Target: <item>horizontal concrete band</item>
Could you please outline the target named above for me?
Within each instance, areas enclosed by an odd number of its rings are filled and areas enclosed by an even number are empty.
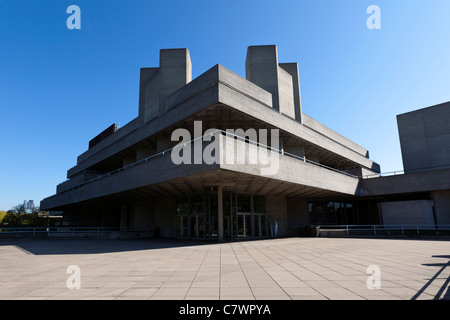
[[[326,131],[314,121],[307,121],[314,129],[302,125],[294,120],[283,115],[271,108],[271,94],[243,78],[221,66],[217,65],[168,97],[168,111],[160,116],[145,124],[140,124],[136,118],[130,124],[121,129],[78,157],[78,165],[68,171],[69,178],[137,143],[215,104],[222,103],[237,110],[242,111],[253,117],[273,126],[287,130],[294,135],[331,152],[338,156],[345,157],[354,162],[375,171],[379,171],[379,165],[364,156],[365,149],[355,147],[355,143],[348,143],[340,135],[326,136],[332,134],[331,130]]]
[[[115,173],[92,181],[88,183],[45,199],[41,203],[42,210],[48,210],[79,202],[110,195],[175,179],[213,170],[221,169],[274,179],[291,183],[330,191],[353,196],[357,191],[359,179],[284,155],[274,151],[269,151],[263,147],[257,147],[231,137],[216,135],[219,139],[218,148],[216,155],[219,163],[208,164],[204,162],[200,164],[184,164],[176,165],[172,161],[170,152]],[[258,163],[264,160],[264,164]]]
[[[326,190],[341,193],[347,195],[356,195],[359,183],[359,179],[309,163],[271,151],[267,151],[265,148],[253,146],[241,141],[237,140],[232,137],[220,136],[221,140],[221,163],[220,168],[232,171],[255,175],[292,183]],[[248,163],[250,157],[256,157],[257,154],[260,159],[253,159],[253,165]],[[232,157],[229,157],[231,150],[234,150]],[[232,161],[229,160],[233,157]]]
[[[176,165],[171,161],[170,152],[166,155],[152,159],[139,165],[133,166],[125,170],[98,179],[74,189],[64,192],[42,200],[40,205],[42,210],[50,210],[67,205],[114,194],[174,179],[178,177],[182,177],[218,169],[219,165],[208,165],[204,164],[196,165]]]
[[[376,163],[355,151],[349,147],[337,142],[331,138],[325,135],[300,124],[295,120],[283,115],[271,108],[261,108],[261,105],[254,99],[250,98],[246,95],[240,94],[233,85],[233,75],[231,71],[227,70],[229,78],[224,77],[222,82],[226,85],[219,84],[219,96],[220,102],[250,115],[255,118],[267,123],[271,126],[285,130],[297,137],[331,152],[335,154],[339,157],[344,157],[366,168],[379,172],[381,168]]]
[[[448,177],[450,174],[450,169],[446,169],[442,170],[438,170],[416,173],[411,173],[400,175],[361,180],[359,191],[359,196],[375,196],[389,194],[399,194],[406,193],[425,192],[450,189],[450,181]]]

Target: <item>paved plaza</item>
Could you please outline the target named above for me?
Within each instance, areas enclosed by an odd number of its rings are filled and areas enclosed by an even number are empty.
[[[0,240],[0,299],[76,299],[201,300],[205,299],[222,300],[324,300],[412,300],[450,299],[450,242],[445,240],[318,238],[286,238],[265,240],[222,243],[194,242],[165,239],[145,240],[38,239],[10,240]],[[75,266],[79,272],[71,273],[69,266]],[[79,283],[80,288],[69,289],[69,287]]]

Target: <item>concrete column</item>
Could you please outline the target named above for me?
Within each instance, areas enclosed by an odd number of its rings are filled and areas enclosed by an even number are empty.
[[[159,71],[160,77],[160,81],[159,114],[166,112],[166,98],[171,94],[185,85],[192,80],[192,68],[189,50],[185,48],[181,49],[164,49],[160,50],[160,67]]]
[[[223,209],[223,188],[221,184],[219,184],[218,187],[218,240],[219,242],[223,242],[224,238],[224,234]]]
[[[301,123],[302,121],[301,97],[300,90],[299,69],[297,63],[280,63],[279,66],[291,75],[292,79],[293,92],[294,104],[294,109],[295,119]]]
[[[279,150],[281,150],[281,154],[284,154],[284,142],[282,137],[280,137],[279,140]],[[271,147],[273,147],[272,145]]]
[[[230,217],[230,234],[231,238],[233,238],[234,226],[234,212],[233,207],[234,209],[235,204],[233,200],[233,194],[234,193],[230,192],[230,210],[231,208]]]
[[[273,45],[267,46],[252,46],[248,48],[246,60],[246,78],[250,81],[264,89],[272,94],[273,103],[272,108],[279,110],[278,76],[278,58],[277,47]]]
[[[438,190],[440,191],[435,191],[431,192],[431,197],[434,203],[434,207],[436,219],[436,224],[450,224],[450,190]]]
[[[250,197],[251,215],[251,236],[254,237],[255,237],[255,232],[254,215],[254,198],[252,194]]]
[[[121,211],[120,226],[120,230],[122,231],[126,230],[127,226],[127,221],[128,211],[127,204],[126,206],[125,204],[121,206]]]
[[[296,94],[297,84],[294,78],[296,76],[294,67],[289,64],[281,65],[278,62],[278,53],[276,45],[269,45],[267,46],[252,46],[248,47],[246,61],[246,78],[250,81],[272,94],[272,108],[292,118],[296,118],[296,95],[298,99],[300,93]]]
[[[191,222],[191,197],[188,197],[188,206],[187,223],[187,237],[190,238],[194,235],[191,234],[191,227],[192,229]]]
[[[160,82],[159,72],[159,68],[142,68],[140,75],[139,102],[139,118],[141,123],[149,121],[158,116],[159,106]]]

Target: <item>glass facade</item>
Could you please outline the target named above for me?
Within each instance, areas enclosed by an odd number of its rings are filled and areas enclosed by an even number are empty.
[[[265,198],[262,196],[256,196],[236,193],[225,191],[223,194],[223,216],[224,238],[259,238],[266,237],[267,233],[267,224],[265,204]],[[203,195],[181,198],[177,199],[176,222],[176,236],[180,238],[205,239],[218,238],[218,199],[217,192],[210,192]]]
[[[371,224],[379,224],[378,208],[376,200],[365,200],[353,201],[317,201],[308,203],[309,216],[310,224],[317,225],[348,225]]]

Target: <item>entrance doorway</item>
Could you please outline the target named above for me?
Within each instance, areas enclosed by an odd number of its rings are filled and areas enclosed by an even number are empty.
[[[190,226],[191,228],[190,237],[193,238],[205,238],[205,218],[204,214],[192,214],[190,218],[191,218]]]
[[[247,213],[237,212],[237,224],[236,228],[237,232],[237,238],[247,238],[251,237],[256,238],[266,237],[267,233],[266,218],[266,214],[262,213],[253,213],[253,224],[252,221],[252,213]]]
[[[267,236],[267,220],[265,210],[265,197],[239,194],[229,191],[223,191],[223,234],[225,238],[239,239],[250,238],[262,238]],[[176,226],[176,237],[194,239],[209,239],[218,237],[218,195],[216,190],[212,189],[203,195],[197,196],[192,196],[178,199],[177,204],[177,211],[175,216]]]

